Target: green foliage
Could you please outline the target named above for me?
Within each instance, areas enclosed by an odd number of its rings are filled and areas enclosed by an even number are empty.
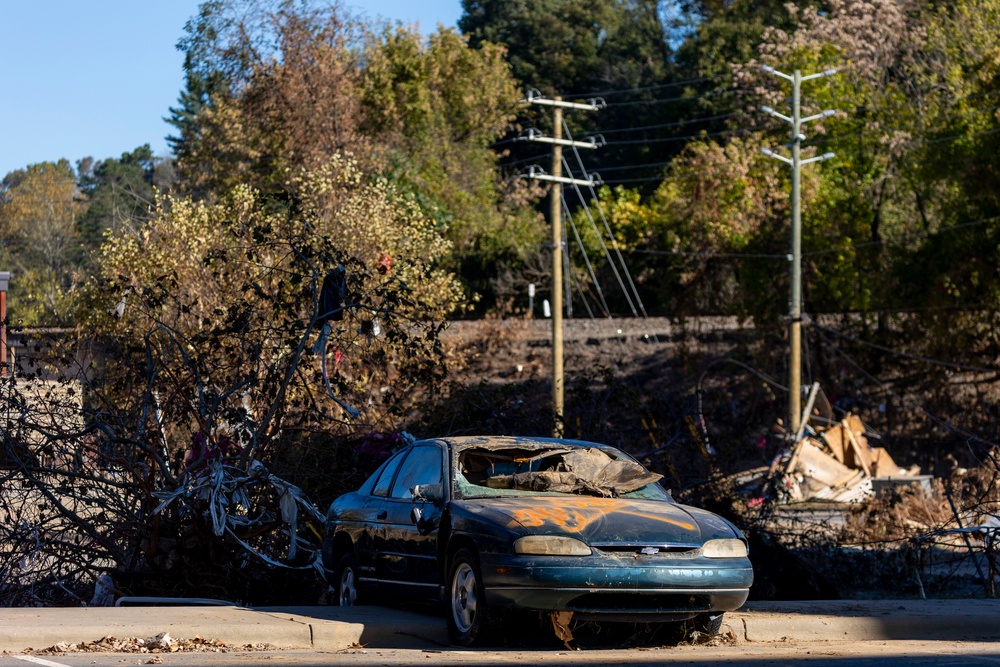
[[[182,98],[202,100],[176,119],[184,140],[176,145],[183,192],[207,198],[245,183],[272,197],[275,206],[301,196],[292,175],[301,169],[314,170],[339,152],[352,152],[369,178],[388,180],[422,211],[454,245],[449,265],[454,270],[470,262],[487,268],[515,257],[538,238],[538,220],[500,189],[492,143],[505,133],[514,117],[512,103],[518,94],[502,49],[488,44],[474,50],[453,30],[442,29],[425,40],[412,30],[387,26],[367,27],[336,8],[309,3],[265,6],[232,0],[205,4],[179,45],[185,52],[189,89]],[[489,290],[493,270],[467,275],[471,298]]]
[[[78,225],[82,244],[85,249],[95,249],[99,247],[107,231],[117,229],[124,225],[135,225],[146,217],[154,199],[153,182],[155,163],[150,146],[146,144],[122,155],[120,159],[109,159],[94,163],[89,160],[81,161],[79,168],[79,182],[81,191],[88,201],[85,212],[81,215]]]
[[[412,195],[427,215],[435,219],[455,245],[451,266],[460,271],[473,295],[488,294],[500,263],[516,263],[523,249],[539,242],[543,234],[539,217],[504,200],[497,177],[497,156],[489,145],[504,133],[514,117],[511,102],[518,95],[500,48],[486,43],[476,50],[468,48],[467,40],[451,30],[441,29],[423,44],[419,34],[399,28],[385,31],[370,42],[365,55],[364,98],[375,134],[389,143],[387,178]]]
[[[73,259],[77,246],[77,223],[82,206],[77,194],[76,177],[68,161],[64,159],[56,163],[48,162],[30,165],[26,168],[9,173],[0,184],[0,263],[13,273],[10,289],[10,316],[12,321],[28,326],[65,324],[71,321],[73,306],[73,295],[82,277],[76,273]]]
[[[573,133],[622,132],[631,127],[643,127],[662,122],[662,108],[655,103],[658,87],[671,81],[674,75],[671,50],[665,25],[661,19],[658,3],[647,0],[609,0],[518,2],[466,0],[459,26],[474,47],[497,43],[507,49],[512,73],[524,89],[538,89],[544,95],[583,96],[600,95],[601,91],[634,89],[624,106],[611,106],[597,113],[568,114],[566,120]],[[627,136],[628,143],[601,149],[602,165],[614,167],[663,160],[676,151],[676,147],[667,145],[652,147],[639,140],[654,133],[640,132]],[[521,123],[552,133],[550,115],[531,108],[523,111]],[[516,162],[538,153],[537,147],[514,145],[509,156]]]
[[[602,51],[608,35],[616,33],[618,27],[615,3],[599,0],[570,1],[566,0],[545,0],[541,2],[494,0],[463,0],[463,15],[459,21],[459,27],[475,47],[486,43],[503,45],[509,50],[512,72],[518,80],[547,94],[589,91],[603,64]]]
[[[769,29],[777,28],[794,32],[795,26],[794,18],[786,9],[787,3],[780,0],[770,0],[763,2],[752,0],[737,0],[733,2],[688,2],[682,14],[693,26],[690,37],[678,47],[677,58],[679,66],[690,75],[703,76],[712,76],[729,73],[731,64],[742,64],[754,59],[758,47]],[[792,6],[807,4],[803,2],[797,2]]]
[[[336,156],[326,167],[296,176],[302,195],[294,212],[277,209],[248,187],[238,187],[214,205],[177,197],[159,200],[150,220],[137,231],[124,229],[112,234],[102,248],[100,267],[102,283],[90,293],[86,326],[118,352],[122,364],[109,370],[104,396],[129,398],[134,391],[155,391],[173,442],[196,430],[215,436],[221,429],[236,430],[258,458],[279,443],[285,430],[322,429],[350,435],[393,422],[402,412],[413,386],[434,378],[440,371],[434,322],[453,307],[460,290],[451,276],[433,266],[449,246],[406,198],[386,183],[367,184],[352,159]],[[347,289],[343,309],[335,312],[328,341],[318,357],[309,354],[324,319],[317,310],[323,278],[339,265],[346,267]],[[329,383],[340,404],[329,397],[318,367],[329,349]],[[387,272],[377,271],[380,251],[389,254],[393,263]],[[344,405],[356,406],[361,415],[348,417]]]

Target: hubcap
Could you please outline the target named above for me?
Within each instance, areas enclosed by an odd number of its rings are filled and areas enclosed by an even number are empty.
[[[353,568],[347,567],[342,573],[339,589],[339,600],[340,606],[353,606],[356,602],[357,596]]]
[[[461,563],[455,572],[452,585],[452,614],[457,628],[462,632],[468,632],[472,627],[475,617],[477,604],[475,575],[471,567],[466,563]]]

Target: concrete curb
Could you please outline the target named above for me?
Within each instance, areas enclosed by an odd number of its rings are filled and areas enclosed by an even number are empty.
[[[87,643],[107,636],[148,638],[167,631],[172,637],[215,639],[236,647],[262,643],[292,649],[340,650],[360,645],[372,648],[438,648],[450,646],[446,621],[442,616],[380,607],[283,607],[250,609],[224,606],[104,608],[0,608],[0,651],[11,653],[48,648],[59,643]],[[740,640],[754,642],[793,640],[955,640],[1000,641],[1000,600],[751,602],[739,611],[727,613],[724,620]]]
[[[797,602],[751,602],[738,611],[725,614],[725,621],[739,637],[748,641],[812,640],[985,640],[1000,641],[1000,600],[961,600],[819,601]]]
[[[419,647],[436,648],[448,645],[447,625],[442,617],[377,607],[289,607],[252,609],[229,606],[165,606],[159,607],[83,608],[0,608],[0,652],[18,653],[28,649],[41,650],[60,643],[75,644],[92,642],[108,636],[120,639],[129,637],[146,638],[166,632],[174,638],[201,638],[217,640],[236,647],[264,643],[283,648],[339,650],[359,645],[387,648]]]
[[[438,648],[451,646],[446,622],[443,616],[430,613],[425,614],[375,606],[363,606],[346,608],[333,606],[262,608],[256,611],[268,614],[278,619],[286,617],[297,622],[308,621],[312,634],[310,647],[323,650],[337,650],[356,645],[381,648]],[[351,626],[356,629],[346,633],[343,626]]]
[[[302,619],[287,618],[280,621],[271,616],[240,607],[207,607],[35,608],[0,609],[0,651],[20,652],[28,648],[43,649],[62,642],[70,644],[92,642],[107,636],[122,638],[132,637],[147,638],[166,631],[174,638],[195,638],[216,639],[231,645],[244,645],[264,642],[287,647],[310,647],[311,632],[309,623]],[[361,629],[342,624],[346,633],[354,629],[354,636],[360,636]]]

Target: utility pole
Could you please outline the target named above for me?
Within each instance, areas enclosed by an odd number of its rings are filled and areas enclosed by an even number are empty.
[[[561,184],[593,186],[597,184],[594,180],[566,178],[562,176],[562,147],[597,148],[596,141],[571,141],[562,139],[563,109],[597,110],[602,107],[595,100],[585,104],[564,101],[558,96],[551,99],[544,98],[535,91],[529,91],[525,103],[553,106],[553,137],[547,137],[533,130],[529,131],[526,140],[552,144],[551,176],[530,166],[528,177],[539,180],[552,182],[550,192],[550,208],[552,267],[552,348],[553,352],[552,373],[553,437],[564,436],[564,395],[563,308],[563,276],[562,191]]]
[[[802,82],[813,79],[837,74],[836,68],[803,77],[798,69],[791,75],[780,72],[769,66],[761,66],[764,72],[786,79],[792,83],[791,116],[784,115],[767,106],[761,107],[764,112],[788,122],[791,126],[791,140],[787,146],[791,149],[791,158],[786,158],[766,148],[761,149],[764,154],[789,164],[792,169],[791,202],[791,251],[788,257],[791,264],[790,296],[788,326],[789,350],[789,377],[788,432],[790,436],[798,432],[801,420],[801,331],[802,309],[801,280],[801,214],[800,169],[802,165],[835,157],[832,152],[804,160],[800,158],[801,142],[806,138],[801,132],[802,123],[830,116],[837,113],[831,109],[802,119],[800,112],[800,91]]]
[[[562,295],[563,290],[562,229],[561,211],[562,205],[562,188],[559,180],[562,176],[562,147],[559,143],[562,139],[562,108],[556,105],[553,109],[553,140],[551,173],[554,178],[550,191],[550,207],[552,262],[552,369],[553,437],[560,437],[564,435],[564,367]],[[556,96],[555,101],[560,102],[560,98]]]

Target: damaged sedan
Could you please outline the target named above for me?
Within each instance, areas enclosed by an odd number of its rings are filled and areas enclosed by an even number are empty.
[[[739,608],[747,598],[753,575],[745,538],[734,525],[713,513],[675,503],[654,474],[621,451],[603,444],[550,438],[481,436],[440,438],[414,442],[392,456],[356,491],[337,498],[328,511],[323,550],[324,570],[340,605],[403,600],[444,601],[452,640],[464,647],[481,643],[508,613],[530,611],[550,614],[554,625],[572,620],[664,622],[691,620],[705,632],[718,631],[723,612]]]

